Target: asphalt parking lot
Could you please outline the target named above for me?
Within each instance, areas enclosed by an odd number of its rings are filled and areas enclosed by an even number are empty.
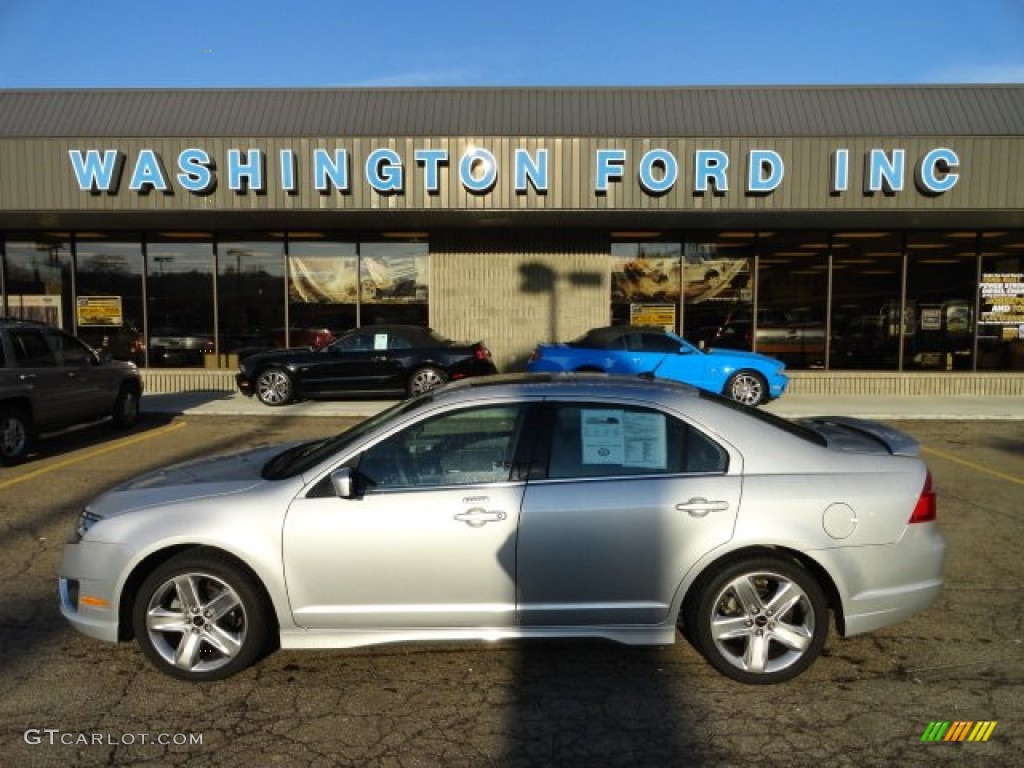
[[[1024,422],[1004,420],[892,420],[922,442],[938,491],[940,525],[950,544],[944,596],[924,614],[891,628],[844,640],[832,633],[824,656],[801,678],[777,687],[746,687],[729,681],[711,669],[684,640],[666,648],[638,649],[603,643],[404,645],[340,651],[279,652],[234,678],[205,686],[178,682],[153,671],[134,646],[112,647],[76,634],[57,613],[56,578],[62,546],[82,505],[99,491],[141,470],[187,458],[282,440],[333,434],[358,416],[311,416],[300,410],[268,416],[150,413],[128,434],[94,426],[52,439],[29,463],[0,472],[0,766],[116,765],[593,766],[789,765],[842,766],[1019,765],[1024,749],[1024,448]],[[933,721],[996,721],[988,742],[922,742],[921,737]]]

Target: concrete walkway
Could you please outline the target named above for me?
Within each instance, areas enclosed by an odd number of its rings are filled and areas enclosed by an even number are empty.
[[[1024,398],[964,396],[935,397],[913,396],[832,396],[787,395],[765,406],[765,410],[786,417],[837,415],[886,420],[921,419],[946,420],[1024,420]],[[308,401],[272,408],[237,393],[209,391],[143,395],[142,406],[143,412],[200,415],[318,417],[368,417],[391,405],[394,401],[376,400]]]

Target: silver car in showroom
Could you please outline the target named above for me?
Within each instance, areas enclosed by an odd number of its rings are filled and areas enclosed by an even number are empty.
[[[81,632],[112,643],[133,638],[158,669],[181,679],[212,680],[235,674],[275,648],[337,648],[403,641],[532,638],[605,638],[630,644],[672,644],[680,629],[717,670],[744,683],[775,683],[797,676],[819,656],[831,624],[844,636],[890,625],[923,610],[941,594],[945,543],[937,529],[932,479],[913,438],[880,423],[846,418],[782,419],[683,384],[591,374],[538,374],[471,379],[406,400],[333,438],[204,459],[149,472],[105,493],[85,507],[64,553],[59,582],[61,613]]]

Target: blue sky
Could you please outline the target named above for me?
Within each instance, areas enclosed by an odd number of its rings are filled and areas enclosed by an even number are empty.
[[[475,0],[0,0],[0,88],[125,87],[351,87],[850,84],[1024,82],[1024,0],[703,0],[589,0]]]

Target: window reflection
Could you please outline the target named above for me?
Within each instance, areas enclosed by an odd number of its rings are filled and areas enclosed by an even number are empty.
[[[32,235],[22,239],[15,235],[6,242],[6,259],[7,269],[4,300],[4,315],[34,320],[65,329],[73,328],[71,285],[70,275],[71,263],[71,250],[69,236],[59,235],[50,236]]]
[[[826,352],[826,325],[828,282],[828,237],[825,233],[795,232],[762,235],[759,239],[758,278],[758,307],[752,347],[755,351],[781,359],[791,368],[824,368]]]
[[[318,346],[321,339],[325,342],[358,325],[357,306],[359,288],[356,243],[340,241],[315,242],[291,240],[288,249],[289,307],[290,346]]]
[[[218,268],[217,291],[218,295],[219,353],[227,358],[218,360],[220,367],[235,367],[239,356],[256,350],[282,346],[285,342],[284,301],[284,241],[218,241]]]
[[[961,233],[909,233],[907,241],[907,271],[906,310],[908,326],[904,349],[904,369],[969,370],[973,368],[973,345],[975,305],[972,287],[976,282],[977,262],[974,232]]]
[[[386,242],[361,242],[359,248],[361,325],[388,323],[428,325],[429,275],[429,254],[427,242],[390,241]]]
[[[851,232],[835,234],[832,239],[833,277],[830,366],[836,368],[895,370],[899,367],[901,327],[904,335],[913,334],[914,318],[908,315],[901,322],[902,236],[897,232]]]
[[[186,367],[204,366],[208,356],[214,353],[213,240],[205,242],[153,242],[147,246],[149,335],[148,346],[149,366]]]
[[[681,274],[682,244],[678,242],[613,242],[611,248],[611,315],[613,324],[656,325],[673,332],[678,331],[678,311],[681,293]]]
[[[750,350],[752,341],[750,334],[754,289],[753,261],[756,250],[757,234],[752,232],[725,232],[712,236],[695,238],[685,244],[684,289],[684,337],[696,345],[706,348],[715,346]]]
[[[146,345],[143,329],[143,256],[141,238],[126,242],[104,239],[87,239],[80,237],[76,239],[76,322],[78,336],[94,348],[109,352],[113,358],[131,361],[141,366],[145,364]]]

